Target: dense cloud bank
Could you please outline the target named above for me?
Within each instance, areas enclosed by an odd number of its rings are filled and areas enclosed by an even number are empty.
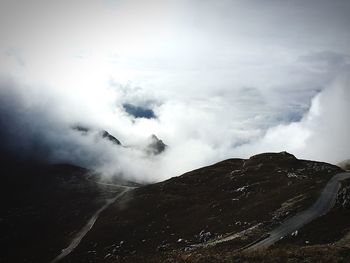
[[[0,47],[0,141],[2,149],[12,153],[18,158],[42,160],[49,163],[68,162],[97,170],[107,176],[118,175],[141,181],[158,181],[226,158],[245,157],[261,152],[286,150],[301,158],[335,162],[349,158],[350,66],[350,34],[348,29],[350,6],[349,1],[296,1],[285,3],[273,1],[222,1],[216,3],[208,1],[92,1],[33,1],[24,3],[18,1],[2,1],[0,8],[0,32],[2,39]],[[168,146],[164,152],[155,154],[150,148],[156,135]],[[106,131],[120,141],[120,146],[100,136]]]
[[[269,128],[264,136],[258,140],[243,146],[237,150],[247,153],[254,151],[260,152],[267,151],[280,151],[283,147],[287,150],[294,153],[301,158],[305,158],[336,163],[347,158],[350,154],[350,144],[349,140],[350,128],[350,70],[342,72],[339,76],[333,83],[313,98],[311,106],[309,110],[300,121],[295,122],[285,125],[279,125]]]
[[[286,124],[280,124],[270,127],[260,134],[246,135],[245,131],[249,132],[249,128],[241,130],[242,134],[230,128],[227,118],[235,119],[234,115],[225,116],[223,112],[216,112],[211,109],[200,108],[173,102],[165,103],[156,108],[158,119],[137,119],[122,110],[122,106],[114,112],[111,119],[100,121],[98,116],[87,117],[85,108],[67,104],[64,96],[58,97],[39,89],[24,86],[9,80],[1,82],[0,97],[1,112],[0,116],[1,126],[1,145],[23,158],[33,158],[50,162],[67,162],[98,170],[107,175],[116,175],[146,181],[160,180],[221,159],[235,157],[247,157],[259,152],[287,150],[303,158],[334,162],[340,161],[350,155],[349,139],[350,129],[350,103],[349,74],[345,72],[328,87],[314,97],[310,108],[300,120]],[[166,151],[156,156],[145,151],[152,131],[158,131],[169,146]],[[127,146],[125,148],[99,136],[101,130],[107,129]],[[78,124],[91,128],[87,134],[71,128]],[[110,112],[101,112],[101,119]],[[109,123],[113,118],[116,123]],[[119,108],[117,102],[114,108]]]

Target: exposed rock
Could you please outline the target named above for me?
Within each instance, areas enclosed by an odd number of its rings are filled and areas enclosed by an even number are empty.
[[[77,131],[81,133],[82,135],[86,135],[92,132],[98,132],[98,136],[100,136],[104,139],[106,139],[113,143],[113,144],[120,145],[121,145],[121,142],[116,138],[105,130],[92,129],[88,127],[81,125],[74,125],[76,126],[72,126],[72,129]]]
[[[210,239],[214,237],[214,236],[211,232],[207,231],[207,232],[204,230],[202,230],[199,234],[198,236],[199,242],[206,242]]]
[[[157,251],[162,252],[168,250],[170,248],[170,244],[169,244],[165,242],[161,242],[163,243],[158,246],[157,247]]]
[[[113,136],[106,131],[104,129],[101,133],[102,138],[104,138],[108,140],[117,145],[121,145],[121,142]]]
[[[167,145],[155,135],[153,134],[150,138],[150,142],[147,147],[147,151],[152,154],[156,155],[161,153],[165,151],[167,147]]]
[[[295,231],[290,235],[293,236],[295,237],[298,236],[298,230]]]
[[[290,199],[281,204],[281,207],[277,209],[277,210],[273,212],[273,216],[272,220],[277,222],[281,222],[281,220],[285,219],[290,213],[295,211],[299,206],[299,204],[303,202],[307,197],[306,195],[302,194],[301,194]]]
[[[336,203],[336,207],[346,208],[350,208],[350,185],[345,185],[347,186],[343,186],[339,191],[337,195]]]

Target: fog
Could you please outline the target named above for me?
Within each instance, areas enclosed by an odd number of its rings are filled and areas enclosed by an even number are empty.
[[[350,158],[350,104],[350,33],[348,29],[350,6],[348,1],[252,1],[111,1],[2,1],[0,5],[0,32],[2,40],[0,46],[0,141],[3,149],[21,158],[31,158],[51,163],[71,163],[93,169],[107,176],[115,175],[142,182],[159,181],[199,167],[229,158],[246,158],[257,153],[269,151],[289,151],[298,157],[335,163]],[[146,150],[152,133],[169,145],[162,154],[151,154]],[[121,147],[99,136],[102,129],[107,131],[121,141]],[[72,128],[77,126],[89,128],[89,132],[84,133]]]

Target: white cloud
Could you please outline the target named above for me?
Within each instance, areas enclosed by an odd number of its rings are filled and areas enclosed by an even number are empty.
[[[160,180],[225,158],[246,157],[257,152],[288,150],[304,158],[334,161],[349,158],[348,145],[348,107],[346,101],[349,97],[346,77],[338,77],[339,72],[349,72],[349,1],[297,1],[282,3],[274,1],[187,1],[46,1],[34,0],[30,1],[2,1],[0,11],[1,60],[0,71],[3,77],[0,84],[2,126],[11,128],[13,133],[3,132],[24,149],[31,150],[36,147],[47,153],[51,161],[71,161],[102,170],[108,174],[117,173],[141,180]],[[144,145],[151,134],[155,134],[169,145],[168,151],[159,156],[149,157],[136,148],[119,148],[97,139],[95,134],[83,137],[69,128],[76,123],[109,131],[126,145]],[[158,119],[134,119],[121,108],[123,103],[152,107]],[[336,139],[329,137],[336,134]]]
[[[333,83],[316,96],[313,99],[310,110],[306,113],[302,120],[288,124],[271,127],[261,139],[238,148],[237,151],[246,154],[250,154],[254,151],[262,152],[269,151],[279,151],[286,150],[296,154],[299,158],[304,158],[337,163],[350,156],[350,144],[349,140],[350,128],[350,104],[348,103],[350,100],[350,72],[348,68],[336,78]]]

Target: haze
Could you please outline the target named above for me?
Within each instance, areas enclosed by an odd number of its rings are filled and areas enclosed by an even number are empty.
[[[0,2],[0,143],[4,149],[24,158],[33,157],[52,163],[66,162],[94,169],[107,176],[116,175],[140,181],[159,181],[214,162],[229,158],[243,158],[262,152],[287,150],[298,157],[335,163],[350,158],[350,29],[350,2],[346,0],[240,1],[179,0],[175,1],[138,0],[70,1],[4,1]],[[105,140],[98,139],[95,133],[84,135],[71,128],[77,125],[88,127],[95,131],[106,130],[128,147],[119,147]],[[166,151],[158,155],[150,155],[142,150],[153,133],[169,146]]]

